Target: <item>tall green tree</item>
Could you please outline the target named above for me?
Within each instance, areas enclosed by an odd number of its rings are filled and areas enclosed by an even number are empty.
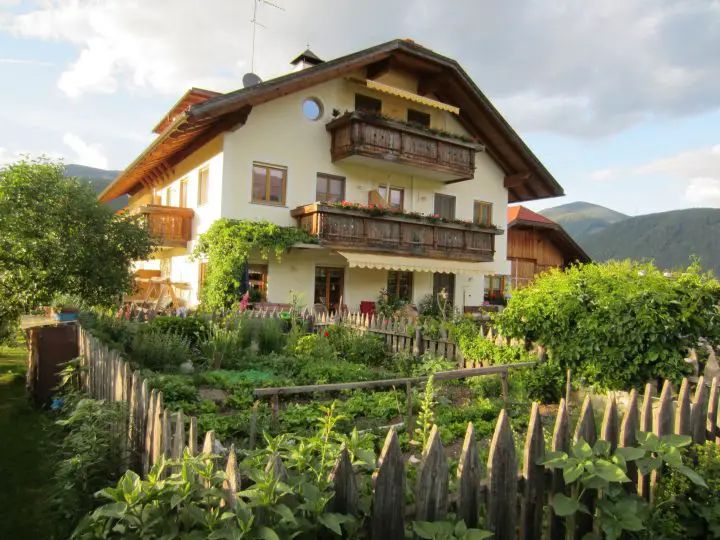
[[[610,389],[640,388],[651,379],[662,378],[678,381],[689,370],[684,361],[690,348],[696,347],[700,337],[716,342],[720,331],[718,305],[720,285],[711,274],[703,274],[697,263],[669,278],[651,264],[612,261],[608,263],[576,266],[563,270],[554,269],[535,278],[533,285],[515,292],[498,320],[501,331],[509,337],[525,338],[547,346],[551,361],[570,369],[587,383]]]
[[[16,318],[25,310],[49,303],[54,294],[75,294],[92,304],[107,305],[119,299],[132,286],[131,261],[148,258],[152,247],[148,232],[132,216],[117,215],[107,206],[99,202],[91,185],[65,177],[63,163],[42,158],[34,160],[25,159],[0,169],[0,325]]]

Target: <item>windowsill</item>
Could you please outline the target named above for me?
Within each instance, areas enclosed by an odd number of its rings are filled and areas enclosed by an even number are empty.
[[[290,208],[285,204],[281,203],[277,203],[258,201],[250,201],[250,204],[280,208]]]

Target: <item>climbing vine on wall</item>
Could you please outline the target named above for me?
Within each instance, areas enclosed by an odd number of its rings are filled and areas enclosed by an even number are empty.
[[[267,259],[272,256],[279,259],[288,248],[297,243],[315,243],[317,240],[304,231],[295,227],[280,226],[266,221],[236,220],[224,218],[213,223],[206,233],[201,235],[193,251],[193,257],[206,259],[208,263],[205,280],[201,295],[203,306],[208,309],[222,309],[230,306],[239,299],[243,270],[251,255],[256,255],[263,259]]]

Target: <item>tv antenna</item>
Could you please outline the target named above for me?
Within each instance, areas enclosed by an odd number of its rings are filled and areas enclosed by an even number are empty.
[[[253,17],[250,22],[253,24],[252,44],[251,63],[251,72],[254,72],[254,63],[255,53],[256,35],[257,27],[268,28],[258,21],[257,18],[258,5],[262,3],[269,6],[282,11],[286,11],[284,8],[268,0],[254,0]]]

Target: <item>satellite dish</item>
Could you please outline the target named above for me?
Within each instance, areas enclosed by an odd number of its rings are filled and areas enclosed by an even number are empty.
[[[258,84],[262,82],[260,77],[254,73],[250,72],[245,74],[242,79],[244,88],[247,88]]]

